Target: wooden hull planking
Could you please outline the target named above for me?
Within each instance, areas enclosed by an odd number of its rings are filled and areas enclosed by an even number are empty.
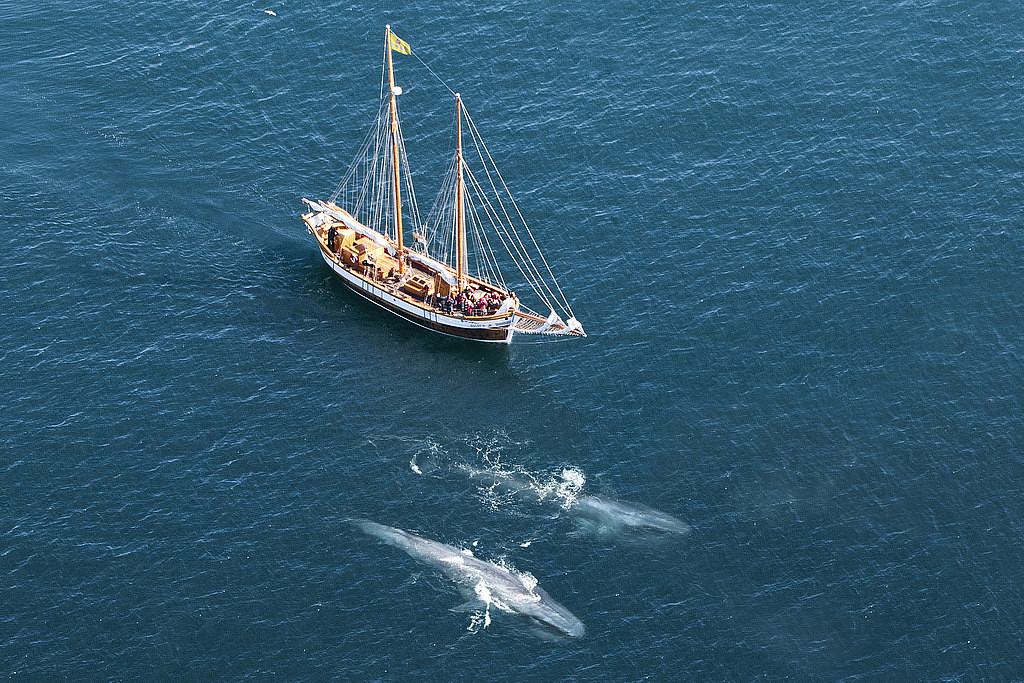
[[[397,285],[390,287],[383,286],[375,280],[357,272],[339,260],[328,248],[321,233],[311,226],[311,230],[317,238],[323,260],[348,288],[372,303],[399,317],[428,330],[457,338],[488,343],[509,343],[512,338],[517,313],[514,309],[503,315],[474,316],[450,315],[430,306],[426,305],[403,293]]]

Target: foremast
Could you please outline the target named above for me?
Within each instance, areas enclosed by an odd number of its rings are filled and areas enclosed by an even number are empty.
[[[394,212],[394,228],[396,235],[399,269],[399,275],[404,274],[405,268],[400,185],[399,148],[399,135],[397,109],[397,94],[394,77],[392,54],[394,34],[391,32],[390,25],[386,25],[387,67],[388,75],[391,139],[392,177]]]

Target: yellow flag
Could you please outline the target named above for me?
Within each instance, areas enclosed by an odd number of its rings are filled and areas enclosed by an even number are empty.
[[[390,48],[402,54],[411,55],[411,49],[409,44],[399,38],[393,33],[389,33],[389,40]]]

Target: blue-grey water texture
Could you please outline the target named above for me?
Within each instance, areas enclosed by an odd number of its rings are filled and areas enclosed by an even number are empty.
[[[1024,31],[1024,4],[1002,0],[496,2],[217,2],[0,2],[0,667],[13,679],[666,680],[1007,680],[1024,678]],[[376,108],[386,22],[464,99],[589,336],[584,340],[489,349],[424,333],[355,298],[331,276],[299,218],[302,197],[327,197],[353,157]],[[583,639],[560,638],[500,609],[450,611],[465,600],[442,574],[349,525],[353,516],[403,528],[528,574],[586,624]],[[586,491],[663,510],[693,527],[686,538],[650,539],[577,526],[565,508],[496,495],[464,477],[466,468],[509,471],[539,484],[583,475]],[[421,203],[429,206],[451,150],[452,98],[414,58],[396,55],[405,134]]]

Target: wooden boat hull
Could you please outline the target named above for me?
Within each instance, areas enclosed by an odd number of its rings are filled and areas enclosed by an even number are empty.
[[[510,343],[514,331],[515,311],[501,317],[489,316],[478,317],[470,316],[453,316],[419,305],[400,293],[383,288],[372,280],[357,273],[337,261],[321,242],[320,249],[323,260],[348,288],[365,299],[393,314],[425,329],[457,338],[489,343]]]

